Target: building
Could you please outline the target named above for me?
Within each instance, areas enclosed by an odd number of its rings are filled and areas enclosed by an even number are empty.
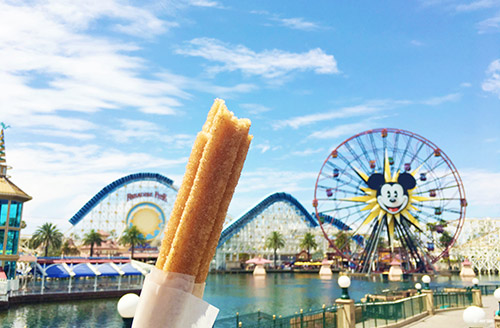
[[[16,276],[16,263],[19,258],[18,246],[19,242],[22,218],[23,203],[32,199],[24,192],[12,182],[7,174],[8,165],[6,165],[5,152],[4,127],[3,123],[0,135],[0,280],[15,280]],[[6,286],[15,286],[15,284],[10,284]],[[14,288],[7,287],[9,290]]]

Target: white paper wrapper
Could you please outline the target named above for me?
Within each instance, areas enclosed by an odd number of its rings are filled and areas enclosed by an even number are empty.
[[[219,310],[191,293],[202,295],[205,284],[196,284],[195,290],[194,277],[188,275],[176,273],[166,273],[153,267],[153,270],[146,276],[134,318],[132,328],[212,328]]]

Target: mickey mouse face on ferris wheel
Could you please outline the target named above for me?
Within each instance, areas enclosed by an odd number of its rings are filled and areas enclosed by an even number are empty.
[[[403,173],[398,176],[397,182],[386,182],[383,174],[375,173],[370,176],[367,182],[368,186],[372,189],[377,191],[377,201],[380,207],[389,214],[397,214],[404,210],[408,204],[409,199],[408,194],[408,190],[413,189],[416,185],[416,180],[411,174]]]

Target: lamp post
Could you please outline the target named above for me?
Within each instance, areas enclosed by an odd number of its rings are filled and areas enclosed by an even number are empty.
[[[338,279],[338,284],[342,289],[341,299],[350,299],[348,292],[348,289],[351,283],[351,281],[349,277],[347,276],[340,276]]]
[[[478,289],[478,287],[479,279],[477,278],[473,278],[472,281],[473,287],[474,289]]]
[[[476,306],[471,306],[467,308],[466,308],[463,313],[463,318],[464,322],[468,325],[469,328],[482,327],[484,327],[485,317],[485,313],[483,309]]]
[[[139,300],[139,296],[133,293],[129,293],[122,296],[119,300],[117,305],[117,309],[119,313],[123,320],[123,328],[130,328],[134,317],[137,305]]]
[[[430,288],[430,283],[431,279],[429,275],[425,275],[422,277],[422,281],[424,284],[424,288],[425,290],[429,290]]]
[[[497,316],[500,316],[500,288],[497,288],[494,293],[495,300],[496,299],[499,303],[499,310],[495,312],[496,317]]]
[[[421,292],[422,286],[420,283],[416,283],[415,286],[416,290],[417,288],[417,292],[420,296]]]

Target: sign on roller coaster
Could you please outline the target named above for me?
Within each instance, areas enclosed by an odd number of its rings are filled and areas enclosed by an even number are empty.
[[[381,272],[387,270],[392,260],[400,262],[404,272],[428,272],[434,270],[433,264],[443,257],[447,257],[449,250],[458,238],[464,222],[467,203],[464,188],[459,173],[447,155],[432,142],[414,133],[398,129],[384,128],[365,131],[345,140],[329,154],[320,170],[316,183],[313,202],[317,219],[325,237],[338,254],[348,260],[350,268],[361,273]],[[328,235],[322,225],[334,222],[342,222],[342,227],[336,235]],[[456,224],[447,224],[453,220]]]

